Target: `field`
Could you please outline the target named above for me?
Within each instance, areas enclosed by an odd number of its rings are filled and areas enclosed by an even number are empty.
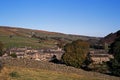
[[[43,47],[41,48],[46,47],[50,47],[54,46],[53,43],[53,41],[49,41],[45,43],[39,43],[39,39],[26,37],[17,36],[13,36],[11,39],[9,36],[0,36],[0,41],[2,41],[4,45],[5,48],[18,47],[26,47],[24,46],[35,48],[39,48]]]

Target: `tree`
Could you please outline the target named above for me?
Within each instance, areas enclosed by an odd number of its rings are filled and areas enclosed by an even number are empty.
[[[9,38],[12,38],[13,36],[14,35],[10,35]]]
[[[4,55],[3,54],[3,48],[4,46],[2,42],[0,40],[0,56]]]
[[[114,57],[115,58],[111,60],[108,65],[111,72],[113,74],[117,76],[120,76],[120,37],[119,37],[112,43],[110,49],[111,47],[110,52],[111,53],[112,53]]]
[[[81,67],[86,58],[89,48],[89,44],[87,42],[80,40],[76,40],[76,41],[71,42],[73,43],[69,43],[64,46],[64,50],[65,52],[62,56],[62,61],[67,65],[73,66],[79,68]]]

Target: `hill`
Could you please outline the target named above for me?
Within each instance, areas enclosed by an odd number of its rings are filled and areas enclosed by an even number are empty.
[[[56,43],[62,42],[64,43],[71,42],[71,41],[79,39],[84,40],[93,40],[98,41],[100,38],[85,36],[78,35],[66,34],[54,32],[43,31],[41,30],[36,30],[21,28],[10,27],[4,26],[0,26],[0,41],[2,41],[5,45],[6,48],[15,47],[20,47],[27,46],[35,48],[46,47],[54,47]]]
[[[116,31],[118,32],[108,34],[108,35],[101,39],[102,44],[103,43],[105,43],[112,44],[110,43],[114,42],[115,39],[119,36],[120,36],[120,30]]]

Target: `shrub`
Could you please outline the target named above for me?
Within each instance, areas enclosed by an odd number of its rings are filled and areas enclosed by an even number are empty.
[[[111,60],[108,64],[110,70],[113,75],[120,76],[120,37],[119,37],[112,43],[110,49],[111,47],[110,52],[111,53],[114,55],[114,59]]]
[[[12,56],[10,57],[17,58],[17,55],[14,53],[13,53],[9,55]]]
[[[14,72],[9,73],[9,76],[14,77],[20,77],[20,76],[17,72],[13,71]]]
[[[75,41],[74,41],[71,43],[65,45],[64,50],[65,52],[62,56],[62,61],[67,65],[73,66],[79,68],[81,67],[86,58],[89,48],[89,44],[86,42],[81,40],[77,40]]]

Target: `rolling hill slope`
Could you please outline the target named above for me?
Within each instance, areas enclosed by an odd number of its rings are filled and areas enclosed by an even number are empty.
[[[100,38],[86,36],[74,35],[59,33],[55,32],[51,32],[39,30],[26,29],[22,28],[9,27],[5,26],[0,26],[0,41],[1,41],[6,45],[4,46],[8,48],[13,47],[20,47],[27,46],[36,48],[45,47],[54,47],[57,42],[61,41],[66,42],[64,43],[70,42],[74,40],[80,39],[83,40],[93,40],[98,41]],[[41,37],[44,40],[40,41]],[[37,37],[34,37],[35,36]]]
[[[120,35],[120,30],[116,31],[115,33],[111,33],[109,34],[103,38],[101,40],[102,43],[106,43],[111,44],[113,41],[114,43],[114,40],[118,38]]]
[[[0,74],[0,80],[120,80],[120,77],[117,77],[103,74],[95,72],[85,71],[81,69],[79,69],[72,67],[61,64],[56,64],[48,62],[44,62],[31,60],[27,59],[7,59],[9,60],[1,59],[2,63],[4,63],[4,66]],[[13,75],[10,75],[11,74]]]

